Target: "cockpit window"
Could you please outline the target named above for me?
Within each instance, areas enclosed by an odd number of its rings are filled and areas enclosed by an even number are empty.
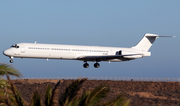
[[[20,47],[16,44],[14,45],[13,45],[10,47],[18,48]]]

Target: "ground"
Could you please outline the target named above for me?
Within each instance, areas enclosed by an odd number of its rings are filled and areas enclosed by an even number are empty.
[[[84,90],[90,90],[101,84],[107,84],[110,88],[110,92],[106,98],[101,101],[104,101],[109,100],[116,97],[120,94],[125,94],[126,97],[131,101],[130,104],[132,106],[179,106],[180,100],[180,82],[161,82],[141,81],[120,81],[102,80],[89,80],[85,81],[80,92],[80,94]],[[40,94],[44,97],[45,92],[47,85],[51,85],[52,89],[59,80],[49,79],[20,79],[18,80],[13,80],[13,82],[21,93],[25,101],[29,103],[31,102],[31,97],[34,91],[38,90]],[[60,91],[58,95],[62,94],[62,93],[65,89],[73,80],[63,80],[63,81],[58,89],[60,89]],[[44,98],[42,98],[43,102]]]

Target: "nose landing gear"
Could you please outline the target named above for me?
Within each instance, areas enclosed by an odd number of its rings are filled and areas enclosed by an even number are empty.
[[[13,63],[13,60],[11,58],[10,63]]]
[[[11,58],[10,63],[13,63],[13,57],[9,57]]]

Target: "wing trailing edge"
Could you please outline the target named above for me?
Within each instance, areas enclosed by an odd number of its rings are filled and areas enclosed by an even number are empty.
[[[89,61],[106,61],[114,59],[124,59],[124,57],[129,56],[141,55],[143,54],[129,54],[125,55],[111,55],[97,56],[81,56],[77,58],[78,60]]]

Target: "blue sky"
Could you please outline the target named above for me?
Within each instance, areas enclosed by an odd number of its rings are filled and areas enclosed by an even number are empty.
[[[72,0],[64,1],[55,0],[51,1],[46,0],[30,1],[25,1],[22,0],[18,1],[1,1],[0,6],[0,35],[1,41],[0,52],[1,50],[0,58],[0,62],[9,63],[9,58],[3,55],[2,52],[13,44],[24,42],[33,43],[36,41],[40,43],[65,44],[76,45],[104,46],[117,47],[131,47],[138,43],[145,33],[152,33],[164,36],[178,36],[175,38],[158,38],[150,50],[152,52],[152,56],[127,62],[117,62],[113,63],[104,62],[100,62],[101,67],[96,70],[93,66],[94,62],[89,62],[90,66],[87,70],[83,68],[83,62],[72,60],[52,60],[46,61],[46,59],[22,59],[18,58],[14,59],[13,66],[20,70],[25,77],[42,77],[75,76],[94,76],[139,77],[152,77],[175,78],[180,78],[180,46],[180,13],[179,15],[180,7],[180,0],[175,0],[171,1],[167,0],[150,1],[144,0],[131,1],[111,0],[86,1],[82,0],[76,1]]]

